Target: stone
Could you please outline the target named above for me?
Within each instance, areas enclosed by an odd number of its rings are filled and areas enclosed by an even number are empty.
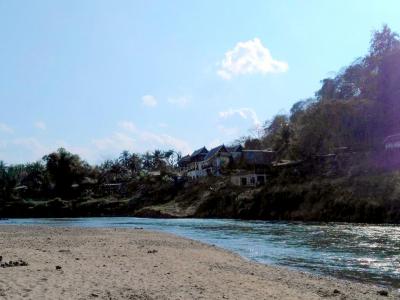
[[[386,296],[387,297],[389,293],[387,292],[389,291],[383,290],[379,290],[377,293],[382,296]]]

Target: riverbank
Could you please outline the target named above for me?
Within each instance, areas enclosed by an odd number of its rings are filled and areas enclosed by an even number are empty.
[[[127,185],[125,193],[104,195],[100,194],[66,199],[57,198],[37,198],[21,197],[6,201],[0,201],[0,217],[22,218],[124,216],[175,218],[219,218],[257,220],[272,220],[330,222],[366,223],[379,224],[383,223],[400,224],[400,191],[397,187],[400,183],[400,171],[375,175],[345,176],[334,178],[306,178],[302,180],[285,177],[281,178],[269,179],[268,184],[255,188],[233,186],[228,178],[220,177],[205,178],[192,182],[176,182],[160,178],[152,180],[133,181]]]
[[[0,248],[3,261],[16,261],[20,259],[28,263],[28,266],[20,266],[0,268],[0,297],[7,299],[132,299],[316,299],[328,297],[340,299],[394,299],[399,296],[390,290],[387,298],[378,294],[382,289],[374,286],[321,277],[276,267],[267,266],[247,261],[236,255],[205,244],[167,234],[144,231],[140,229],[100,229],[0,226]]]

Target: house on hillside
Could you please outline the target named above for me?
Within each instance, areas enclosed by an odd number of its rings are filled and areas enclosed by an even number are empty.
[[[184,175],[194,179],[199,177],[206,176],[203,171],[201,167],[201,163],[204,159],[207,154],[208,154],[208,151],[205,146],[201,148],[196,150],[190,155],[187,155],[181,158],[178,163],[180,173]]]
[[[243,169],[247,172],[248,181],[250,186],[252,185],[254,180],[250,178],[255,178],[256,184],[263,184],[266,178],[261,175],[265,174],[268,167],[272,165],[272,162],[275,158],[275,152],[270,150],[244,150],[241,145],[227,147],[224,145],[220,145],[208,151],[205,147],[195,150],[191,155],[184,156],[178,163],[182,175],[194,179],[207,176],[222,176],[224,172],[229,166],[230,171],[234,170]],[[244,180],[240,182],[243,184]]]
[[[201,164],[202,169],[206,171],[206,175],[220,176],[222,168],[227,167],[231,161],[232,157],[231,154],[224,145],[220,145],[210,150],[205,157]]]
[[[239,163],[242,155],[243,148],[239,143],[239,145],[228,147],[226,147],[227,151],[231,154],[233,164],[234,163]]]
[[[265,184],[267,180],[267,175],[262,173],[259,174],[251,172],[241,171],[243,172],[238,172],[238,173],[231,176],[231,183],[237,186],[250,187],[254,187],[258,186],[265,185]]]
[[[241,161],[242,163],[254,168],[263,168],[267,166],[270,166],[275,159],[276,157],[276,152],[271,150],[243,150],[242,153],[241,157]]]
[[[396,135],[391,135],[386,137],[384,140],[384,147],[386,151],[400,150],[400,134],[394,134]]]
[[[182,174],[186,174],[189,170],[189,166],[191,162],[191,158],[190,155],[186,155],[179,160],[177,164],[178,164],[178,173]]]

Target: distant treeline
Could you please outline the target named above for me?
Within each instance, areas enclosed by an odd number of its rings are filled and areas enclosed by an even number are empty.
[[[164,173],[172,169],[180,158],[180,154],[172,150],[164,151],[156,150],[152,153],[148,152],[142,155],[125,151],[115,160],[108,160],[99,165],[91,166],[77,155],[69,152],[63,148],[57,149],[57,151],[44,156],[42,160],[34,163],[12,165],[8,166],[0,161],[0,200],[9,200],[22,194],[23,196],[28,198],[47,199],[57,197],[64,199],[74,198],[82,196],[92,196],[91,193],[95,190],[100,190],[96,187],[107,184],[120,183],[124,183],[139,177],[144,177],[154,170],[159,170]]]

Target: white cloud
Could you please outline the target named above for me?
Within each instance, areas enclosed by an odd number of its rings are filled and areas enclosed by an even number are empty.
[[[131,122],[127,121],[122,121],[118,123],[118,127],[122,128],[123,129],[131,132],[135,132],[137,130],[135,125]]]
[[[257,127],[257,128],[261,126],[261,122],[258,117],[256,113],[253,109],[249,108],[244,108],[234,109],[230,108],[229,110],[220,112],[219,113],[220,118],[226,119],[235,115],[239,115],[241,118],[246,119],[250,119],[255,127]]]
[[[142,97],[142,101],[143,105],[150,107],[154,107],[157,106],[157,100],[154,96],[150,95],[145,95]]]
[[[118,154],[124,150],[127,150],[137,152],[143,152],[149,150],[153,150],[157,148],[166,149],[173,149],[184,153],[188,153],[192,150],[188,143],[185,141],[167,134],[160,134],[138,128],[135,124],[129,121],[123,121],[118,123],[119,130],[115,132],[112,136],[100,139],[96,139],[92,141],[95,147],[100,151],[107,154]]]
[[[47,128],[47,126],[45,122],[41,121],[38,121],[34,123],[34,126],[38,129],[42,130],[46,130]]]
[[[42,158],[43,156],[51,151],[50,147],[47,146],[41,143],[40,141],[33,137],[29,137],[25,138],[19,138],[12,140],[12,144],[17,146],[21,148],[24,148],[29,152],[30,160],[37,160]]]
[[[136,147],[136,143],[135,139],[124,133],[119,132],[115,132],[112,136],[104,138],[99,139],[95,139],[92,141],[96,148],[101,151],[110,151],[114,153],[118,153],[123,151],[124,150],[135,151]]]
[[[166,134],[156,134],[151,132],[145,131],[144,131],[140,133],[140,136],[143,141],[148,142],[148,143],[153,146],[150,148],[155,148],[159,147],[166,148],[171,148],[175,150],[180,151],[183,153],[187,153],[191,152],[191,148],[187,142],[183,140],[177,138]]]
[[[227,127],[222,125],[218,125],[217,128],[221,133],[227,136],[238,136],[240,131],[237,127]]]
[[[4,123],[0,123],[0,132],[11,134],[15,131],[14,130],[6,124]]]
[[[66,142],[62,140],[53,141],[51,144],[47,143],[44,143],[35,137],[22,137],[13,139],[4,144],[4,151],[7,156],[7,162],[17,163],[40,160],[43,156],[57,150],[57,149],[62,147],[73,153],[77,154],[83,159],[88,160],[91,162],[95,162],[96,158],[98,158],[98,153],[92,150],[93,148],[78,146],[71,145]]]
[[[190,101],[190,97],[185,96],[182,96],[178,97],[171,97],[166,100],[171,104],[174,105],[181,107],[184,107],[188,105]]]
[[[259,38],[253,38],[255,39],[237,43],[233,49],[226,52],[224,58],[220,64],[220,68],[217,72],[218,75],[224,79],[228,80],[237,75],[261,73],[261,74],[287,72],[288,66],[287,62],[277,60],[273,59],[268,48],[264,47]]]
[[[100,163],[108,158],[114,159],[124,150],[142,153],[149,150],[160,149],[164,150],[173,149],[185,153],[189,153],[193,150],[188,143],[184,140],[171,135],[144,130],[138,127],[133,123],[129,121],[118,122],[115,132],[107,136],[93,139],[86,145],[72,145],[62,140],[56,140],[48,143],[44,143],[35,137],[24,137],[8,139],[0,139],[0,149],[1,159],[9,163],[20,163],[26,161],[34,161],[40,159],[45,155],[62,147],[73,153],[79,154],[81,158],[87,160],[91,163]]]

